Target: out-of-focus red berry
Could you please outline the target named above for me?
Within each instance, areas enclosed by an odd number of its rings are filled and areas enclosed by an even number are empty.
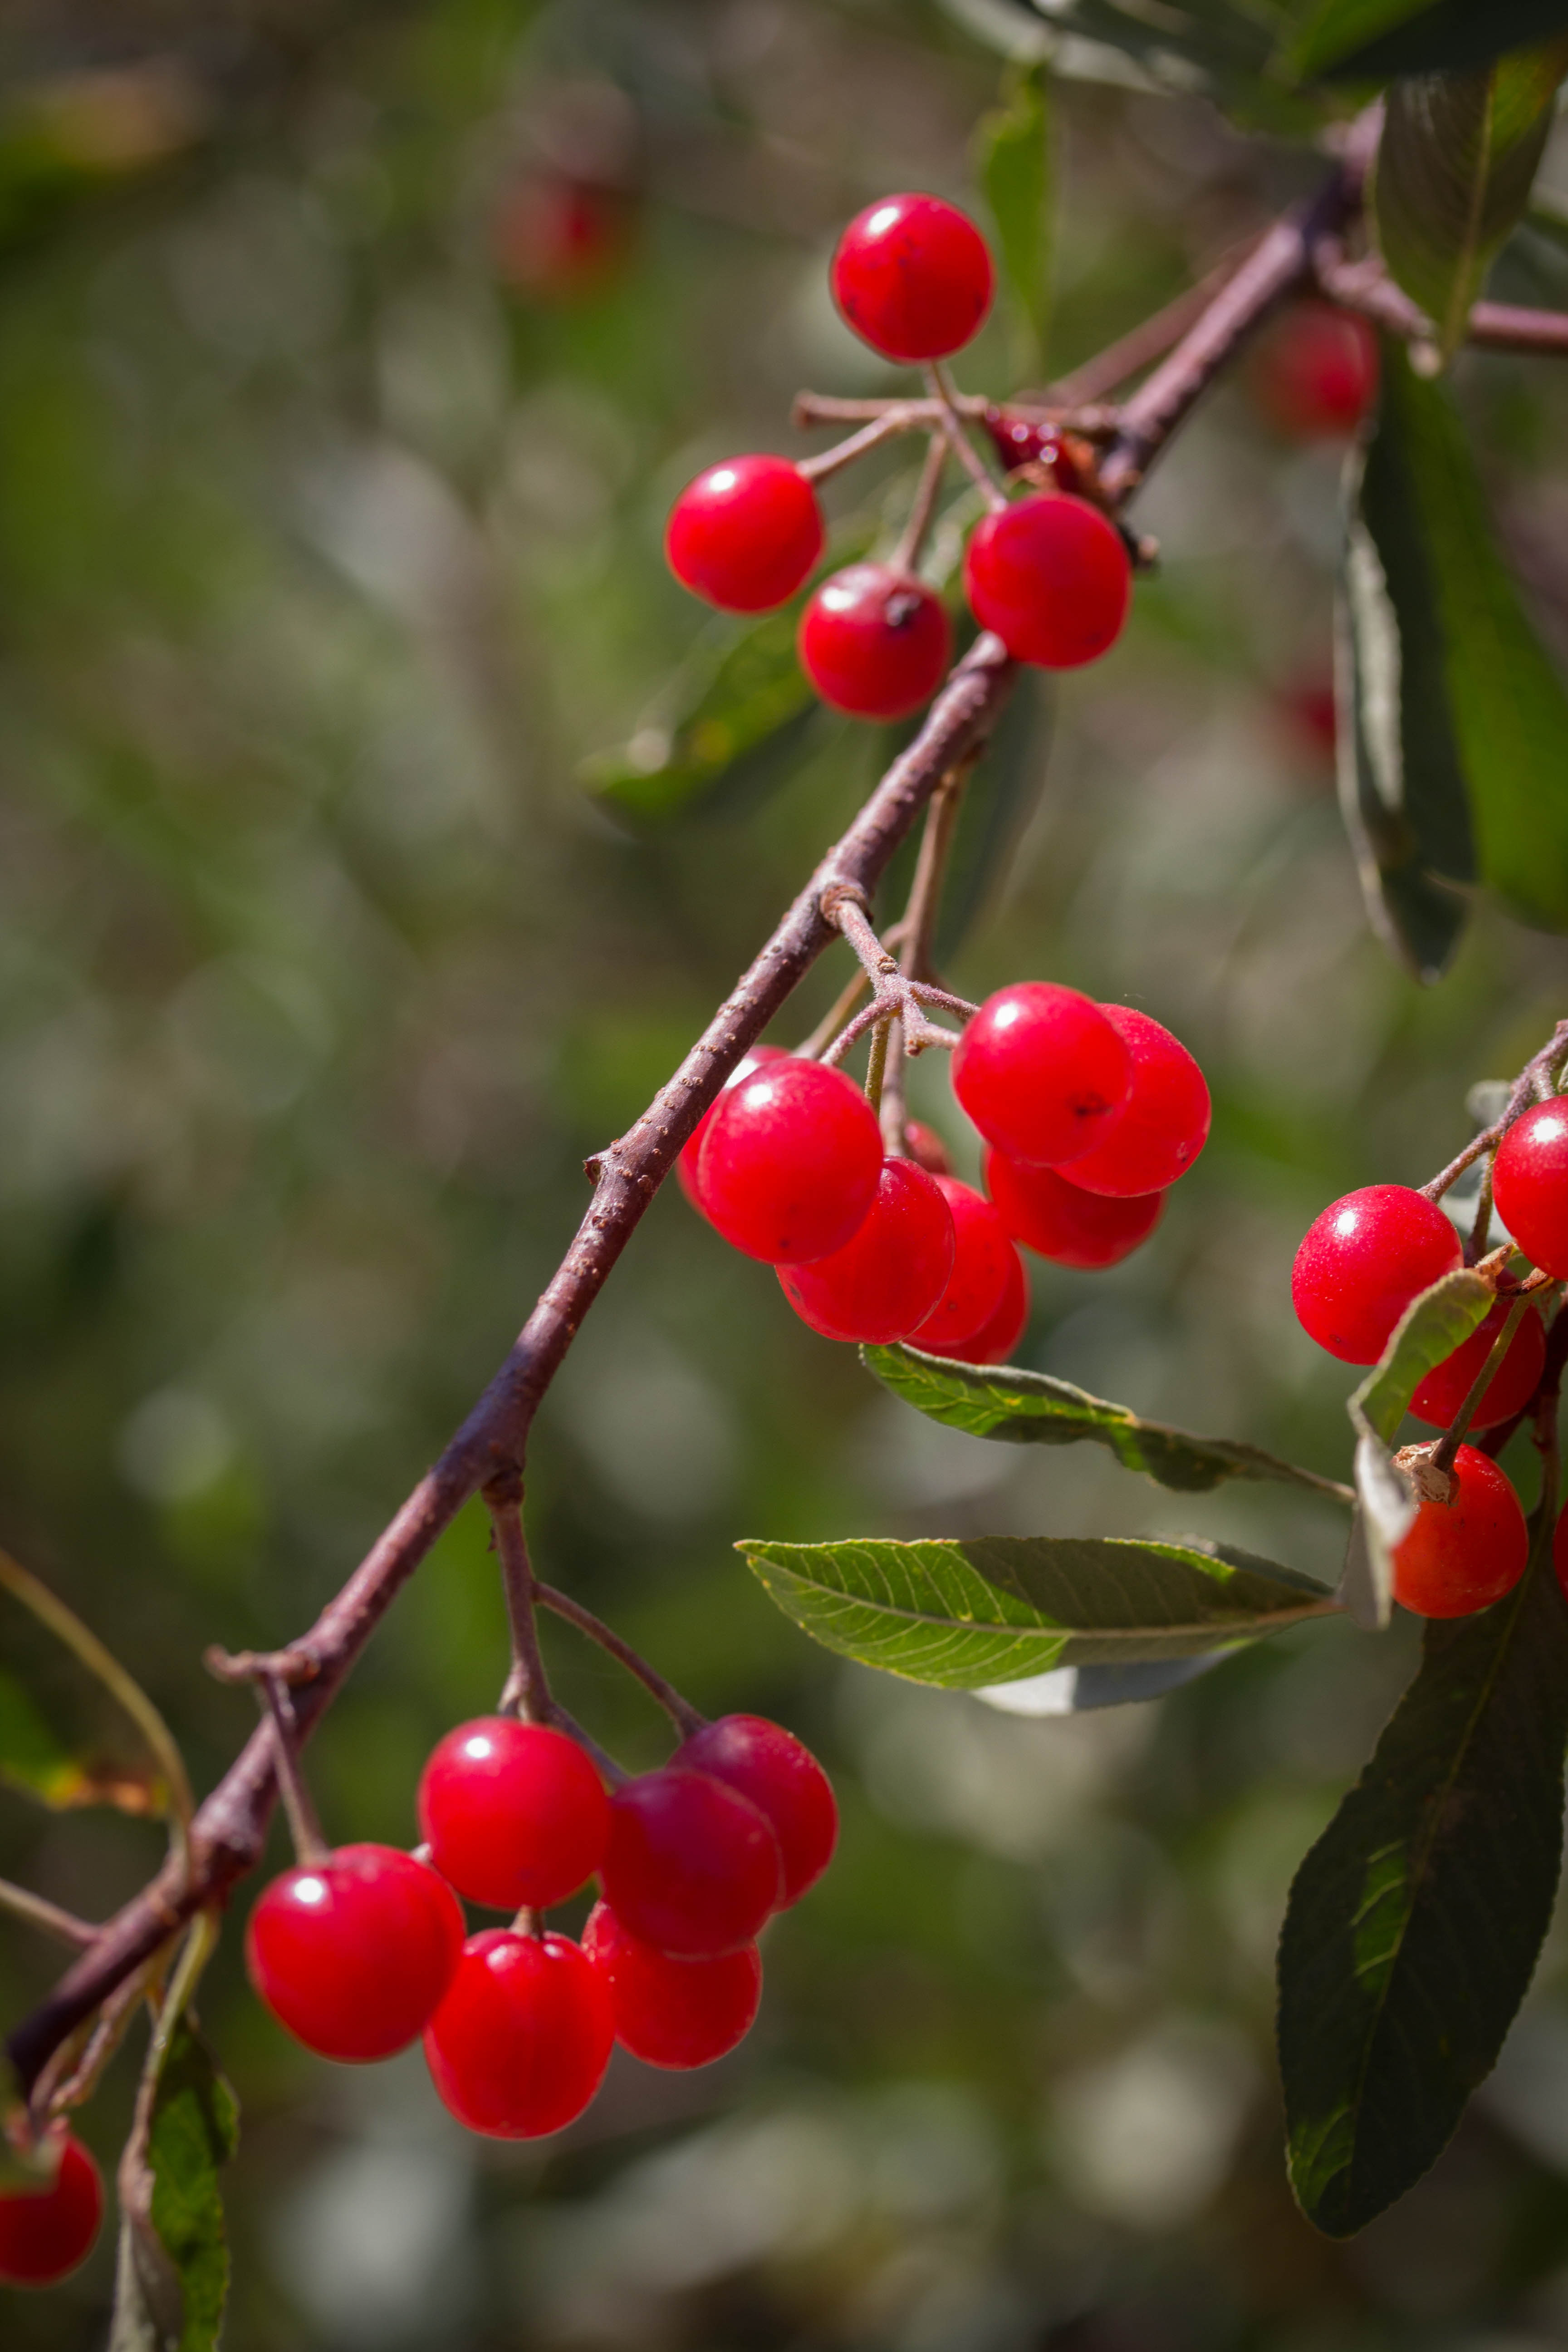
[[[75,2136],[64,2131],[59,2136],[58,2168],[52,2180],[37,2188],[17,2188],[0,2192],[0,2284],[27,2287],[50,2287],[78,2266],[93,2246],[100,2224],[103,2201],[101,2178],[92,2155]]]
[[[1354,432],[1374,399],[1378,386],[1379,357],[1376,334],[1359,315],[1317,300],[1303,300],[1287,311],[1258,344],[1249,379],[1259,405],[1278,430],[1294,439],[1345,438]]]
[[[626,191],[543,170],[523,175],[505,193],[493,215],[491,239],[498,274],[505,284],[537,301],[561,305],[587,299],[604,290],[620,272],[631,247],[634,209]]]

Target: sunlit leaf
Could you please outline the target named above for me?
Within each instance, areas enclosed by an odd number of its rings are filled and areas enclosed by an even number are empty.
[[[979,1538],[962,1542],[868,1539],[815,1545],[745,1541],[737,1546],[780,1609],[830,1650],[915,1681],[973,1690],[1066,1666],[1122,1666],[1208,1654],[1321,1614],[1335,1606],[1318,1585],[1268,1561],[1223,1546],[1158,1540]]]
[[[1176,1491],[1203,1492],[1236,1477],[1280,1481],[1349,1500],[1349,1491],[1336,1482],[1289,1464],[1246,1442],[1203,1437],[1138,1416],[1124,1406],[1106,1402],[1053,1377],[1015,1367],[976,1367],[927,1355],[902,1343],[862,1349],[866,1365],[898,1395],[934,1420],[977,1436],[1025,1444],[1066,1444],[1086,1440],[1107,1445],[1123,1465]]]
[[[1551,1520],[1541,1520],[1531,1572],[1505,1600],[1468,1618],[1427,1624],[1421,1666],[1363,1776],[1304,1863],[1292,1889],[1279,1949],[1279,2044],[1293,2187],[1305,2212],[1331,2236],[1352,2234],[1405,2192],[1431,2165],[1451,2137],[1469,2095],[1490,2070],[1528,1985],[1552,1915],[1562,1848],[1563,1754],[1568,1737],[1568,1614],[1549,1562]]]
[[[1020,326],[1017,373],[1026,381],[1038,380],[1043,373],[1049,311],[1055,197],[1054,147],[1047,78],[1042,66],[1016,69],[1009,75],[1003,106],[982,120],[977,139],[977,173],[994,220],[1004,280],[1011,295]]]

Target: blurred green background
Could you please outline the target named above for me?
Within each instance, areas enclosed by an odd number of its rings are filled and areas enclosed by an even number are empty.
[[[658,547],[669,496],[704,461],[791,440],[790,395],[897,383],[834,320],[824,264],[843,218],[889,188],[931,185],[976,208],[971,141],[1000,80],[984,0],[448,0],[380,6],[81,5],[0,20],[0,1532],[133,1666],[210,1786],[249,1727],[247,1699],[203,1675],[204,1644],[276,1643],[309,1622],[476,1395],[563,1251],[587,1197],[580,1162],[640,1110],[865,790],[888,750],[879,730],[818,720],[667,824],[632,823],[583,787],[583,762],[658,726],[666,681],[727,635],[668,579]],[[1272,1948],[1288,1880],[1410,1671],[1411,1639],[1317,1628],[1272,1643],[1162,1704],[1034,1721],[840,1664],[777,1617],[731,1549],[737,1536],[1198,1531],[1332,1575],[1340,1518],[1281,1492],[1176,1498],[1124,1475],[1101,1451],[994,1447],[921,1421],[793,1318],[768,1273],[726,1251],[668,1187],[585,1328],[536,1431],[529,1506],[537,1565],[616,1622],[703,1706],[776,1713],[830,1762],[846,1819],[837,1867],[768,1937],[763,2018],[731,2061],[687,2077],[622,2061],[580,2126],[533,2148],[468,2141],[439,2110],[417,2056],[359,2074],[309,2061],[248,1997],[234,1920],[202,2005],[246,2115],[226,2189],[236,2255],[231,2352],[353,2352],[353,2347],[652,2352],[1521,2352],[1568,2343],[1568,1943],[1558,1935],[1498,2074],[1428,2180],[1356,2242],[1318,2239],[1289,2200],[1270,2050]],[[1103,1277],[1038,1267],[1025,1360],[1142,1409],[1345,1472],[1347,1375],[1305,1341],[1288,1307],[1293,1243],[1324,1201],[1365,1181],[1421,1181],[1466,1138],[1466,1087],[1515,1069],[1561,1013],[1562,949],[1482,909],[1449,979],[1423,994],[1371,940],[1310,705],[1328,677],[1339,449],[1279,439],[1241,374],[1176,446],[1136,511],[1165,554],[1114,655],[1012,719],[989,859],[971,830],[972,924],[947,967],[964,994],[1045,974],[1151,1009],[1199,1053],[1215,1090],[1215,1139],[1148,1249]],[[1304,182],[1303,166],[1190,101],[1080,79],[1052,93],[1060,202],[1048,373],[1058,377],[1188,282]],[[505,1629],[479,1513],[470,1508],[402,1600],[310,1752],[329,1834],[407,1841],[423,1752],[499,1689]],[[1568,469],[1568,404],[1550,367],[1494,360],[1462,369],[1499,499],[1546,597]],[[134,1891],[160,1850],[153,1825],[0,1795],[0,1869],[96,1917]],[[659,1759],[661,1725],[618,1671],[553,1626],[546,1635],[565,1698],[629,1762]],[[53,2296],[0,2295],[6,2347],[76,2352],[105,2340],[110,2239]],[[72,1674],[9,1612],[4,1654],[59,1722],[114,1746]],[[52,1952],[0,1927],[0,2008],[17,2015],[50,1979]],[[84,2125],[108,2167],[127,2125],[135,2064],[122,2056]],[[1008,390],[1016,331],[1004,313],[959,367],[966,389]],[[941,1068],[919,1066],[915,1100],[973,1168]],[[845,976],[829,958],[778,1035],[804,1034]]]

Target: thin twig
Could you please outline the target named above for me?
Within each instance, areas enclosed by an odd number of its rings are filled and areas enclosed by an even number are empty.
[[[886,1016],[874,1024],[871,1032],[871,1043],[865,1085],[865,1093],[872,1109],[879,1114],[888,1057],[889,1033],[893,1024],[893,1016]]]
[[[532,1587],[536,1600],[595,1642],[641,1682],[685,1738],[704,1727],[707,1719],[662,1675],[610,1626],[570,1595],[537,1580]]]
[[[1406,342],[1436,347],[1439,331],[1426,314],[1388,275],[1380,258],[1374,256],[1353,261],[1344,259],[1337,241],[1324,238],[1314,251],[1314,278],[1327,298],[1363,316]],[[1476,348],[1555,356],[1568,352],[1568,313],[1480,300],[1471,307],[1466,327],[1466,340]]]
[[[947,451],[945,435],[933,434],[929,443],[911,508],[903,530],[889,559],[890,567],[899,572],[911,572],[918,562],[931,523],[946,464]]]
[[[493,1543],[500,1561],[510,1633],[511,1664],[500,1703],[501,1713],[515,1713],[527,1724],[547,1721],[552,1704],[548,1677],[538,1640],[534,1606],[536,1591],[521,1517],[521,1479],[514,1474],[487,1486],[483,1494],[491,1517]]]
[[[984,499],[991,512],[999,511],[1008,504],[1008,499],[970,442],[951,382],[940,363],[933,362],[923,371],[939,409],[940,426],[952,451]]]
[[[269,1719],[273,1737],[277,1779],[298,1862],[304,1866],[319,1865],[330,1852],[300,1765],[299,1727],[296,1721],[292,1689],[281,1677],[265,1670],[257,1676],[256,1688]]]
[[[80,1949],[91,1946],[100,1931],[97,1927],[29,1890],[0,1877],[0,1908],[62,1941]]]
[[[1466,1438],[1474,1416],[1502,1362],[1524,1313],[1534,1311],[1531,1299],[1517,1296],[1508,1309],[1501,1327],[1481,1367],[1453,1419],[1427,1458],[1435,1468],[1450,1473],[1458,1450]]]
[[[1543,1082],[1549,1097],[1568,1045],[1568,1020],[1558,1024],[1551,1039],[1524,1066],[1512,1086],[1507,1105],[1500,1118],[1476,1135],[1437,1175],[1418,1189],[1426,1198],[1436,1202],[1477,1159],[1492,1151],[1507,1131],[1540,1095],[1539,1088]]]
[[[818,1059],[837,1035],[842,1024],[854,1011],[868,984],[867,976],[863,971],[858,970],[824,1017],[803,1043],[793,1050],[799,1058]]]
[[[891,410],[868,423],[861,430],[826,452],[796,461],[796,470],[812,483],[824,480],[853,463],[894,435],[910,428],[905,419],[896,411]]]
[[[1258,232],[1230,250],[1190,288],[1047,389],[1044,399],[1047,404],[1080,407],[1103,402],[1127,380],[1163,356],[1188,331],[1256,248],[1264,232]]]

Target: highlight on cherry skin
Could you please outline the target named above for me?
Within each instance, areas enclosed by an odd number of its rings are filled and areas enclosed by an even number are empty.
[[[1493,1196],[1498,1213],[1520,1248],[1538,1267],[1559,1278],[1568,1278],[1568,1097],[1558,1097],[1530,1108],[1508,1129],[1498,1147],[1493,1165]]]
[[[952,1084],[958,1100],[984,1138],[1013,1159],[1030,1166],[1070,1164],[1107,1138],[1131,1089],[1131,1061],[1125,1043],[1097,1003],[1079,992],[1052,982],[1024,982],[1004,988],[986,999],[966,1027],[953,1057]]]
[[[846,1074],[814,1062],[786,1056],[751,1075],[715,1103],[702,1144],[697,1182],[704,1212],[719,1232],[742,1253],[777,1265],[825,1258],[851,1240],[871,1207],[882,1176],[883,1146],[876,1112]]]
[[[667,525],[666,553],[673,574],[692,592],[723,610],[745,614],[765,612],[785,602],[805,582],[821,557],[826,534],[815,489],[795,464],[775,456],[757,454],[730,458],[699,475],[678,497]]]
[[[37,2186],[12,2188],[0,2192],[0,2285],[43,2288],[58,2284],[85,2259],[96,2241],[103,2214],[103,2188],[99,2168],[89,2150],[72,2134],[61,2128],[56,2135],[54,2177],[41,2179]]]
[[[1310,1337],[1339,1360],[1357,1365],[1376,1362],[1405,1310],[1420,1293],[1463,1263],[1459,1235],[1439,1206],[1410,1188],[1390,1183],[1364,1187],[1331,1204],[1312,1222],[1299,1248],[1292,1271],[1292,1299],[1299,1319]]]
[[[458,1726],[440,1741],[425,1766],[417,1795],[418,1821],[434,1867],[467,1899],[499,1909],[547,1908],[573,1895],[600,1865],[610,1834],[609,1803],[598,1773],[584,1748],[559,1729],[495,1716]]]

